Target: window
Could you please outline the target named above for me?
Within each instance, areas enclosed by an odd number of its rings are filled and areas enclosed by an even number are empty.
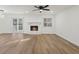
[[[22,30],[23,29],[23,25],[21,17],[19,20],[19,25],[18,23],[19,29],[20,30]]]
[[[15,19],[17,18],[13,19],[13,27],[16,32],[17,30],[17,19]]]
[[[52,18],[44,18],[44,27],[52,27]]]
[[[23,30],[23,22],[21,18],[18,19],[16,18],[13,19],[13,24],[14,30],[17,30],[15,31],[19,30]]]

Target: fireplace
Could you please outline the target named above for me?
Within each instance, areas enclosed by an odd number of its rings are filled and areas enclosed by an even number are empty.
[[[38,31],[38,26],[30,26],[30,31]]]

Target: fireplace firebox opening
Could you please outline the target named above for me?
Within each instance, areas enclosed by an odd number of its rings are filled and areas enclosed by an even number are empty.
[[[30,30],[33,31],[38,31],[38,26],[30,26]]]

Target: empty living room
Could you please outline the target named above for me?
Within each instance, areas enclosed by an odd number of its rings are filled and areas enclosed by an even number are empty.
[[[0,5],[0,54],[78,54],[79,52],[79,5]]]

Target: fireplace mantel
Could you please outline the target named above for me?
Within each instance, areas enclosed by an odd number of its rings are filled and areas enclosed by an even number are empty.
[[[40,26],[41,22],[28,22],[28,24],[39,24]]]

